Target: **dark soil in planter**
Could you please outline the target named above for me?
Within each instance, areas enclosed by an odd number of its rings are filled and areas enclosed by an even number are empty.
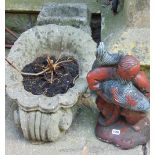
[[[26,91],[30,92],[35,95],[39,95],[43,94],[49,97],[55,96],[57,94],[62,94],[66,93],[68,89],[74,86],[74,83],[77,78],[78,78],[79,72],[79,67],[76,59],[72,58],[74,57],[61,57],[57,63],[61,62],[62,61],[71,60],[68,62],[64,62],[60,63],[58,68],[53,72],[53,81],[54,82],[50,83],[51,76],[51,72],[46,72],[40,75],[35,76],[31,75],[23,75],[23,84]],[[47,62],[47,57],[45,56],[41,57],[39,57],[36,59],[31,63],[27,65],[23,68],[22,72],[31,73],[38,73],[44,70],[48,63]],[[55,64],[56,60],[54,56],[51,56],[50,58]]]

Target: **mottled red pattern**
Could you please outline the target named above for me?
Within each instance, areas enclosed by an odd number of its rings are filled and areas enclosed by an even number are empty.
[[[127,95],[126,98],[127,101],[129,105],[134,106],[137,104],[136,102],[131,96]]]
[[[102,119],[100,116],[98,119],[98,123],[96,127],[96,136],[102,140],[106,140],[107,142],[112,143],[119,146],[124,149],[128,149],[140,144],[143,144],[148,141],[149,137],[148,130],[149,130],[149,126],[148,125],[145,135],[143,135],[143,130],[145,130],[146,128],[145,123],[146,125],[146,113],[142,112],[134,111],[130,110],[130,107],[133,107],[137,105],[136,101],[128,94],[126,94],[126,101],[129,106],[125,108],[120,107],[119,103],[117,102],[119,101],[118,94],[118,90],[122,88],[112,88],[111,92],[114,103],[108,103],[107,101],[106,94],[103,93],[99,86],[100,86],[100,82],[105,81],[111,79],[118,79],[118,77],[123,80],[130,80],[138,89],[142,93],[146,96],[149,97],[150,91],[150,85],[149,81],[146,76],[145,73],[140,71],[140,63],[135,57],[127,55],[122,58],[121,59],[117,66],[111,67],[104,66],[96,68],[88,73],[87,78],[88,85],[90,89],[96,91],[98,96],[96,102],[97,106],[101,113]],[[111,131],[113,126],[120,129],[120,136],[112,135]],[[124,117],[124,120],[119,121],[119,119]],[[139,133],[139,131],[142,131],[142,133]],[[130,138],[132,134],[133,138]],[[123,127],[122,125],[123,122]]]

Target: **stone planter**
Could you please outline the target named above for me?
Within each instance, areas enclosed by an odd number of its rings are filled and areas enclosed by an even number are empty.
[[[24,137],[30,140],[37,141],[54,141],[64,133],[70,126],[75,115],[76,111],[76,104],[79,98],[86,89],[87,88],[86,75],[91,68],[93,61],[94,63],[95,57],[96,43],[92,39],[90,35],[84,32],[79,29],[68,26],[61,26],[49,24],[50,25],[38,26],[34,27],[23,33],[15,43],[10,52],[7,58],[12,63],[20,70],[27,64],[31,63],[34,59],[45,54],[54,55],[57,57],[61,54],[66,55],[74,56],[77,60],[79,64],[79,78],[75,81],[75,85],[71,88],[64,94],[59,94],[53,97],[47,97],[43,95],[34,95],[24,89],[22,82],[23,79],[20,73],[13,68],[6,62],[6,91],[12,101],[17,103],[18,109],[14,111],[14,115],[15,123],[22,129]]]

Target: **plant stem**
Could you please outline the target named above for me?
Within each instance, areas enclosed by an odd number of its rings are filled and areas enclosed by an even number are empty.
[[[20,73],[21,73],[20,70],[18,70],[16,66],[12,65],[14,64],[12,63],[6,58],[5,57],[5,61],[16,70]]]
[[[48,71],[50,69],[48,68],[47,68],[42,71],[38,73],[31,73],[21,72],[22,75],[26,75],[37,76],[42,74]]]

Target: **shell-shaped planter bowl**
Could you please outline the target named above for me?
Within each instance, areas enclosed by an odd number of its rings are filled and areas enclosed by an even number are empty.
[[[21,71],[25,65],[30,63],[38,57],[46,54],[53,55],[57,58],[60,54],[65,55],[73,56],[78,62],[79,66],[79,78],[75,81],[75,85],[71,88],[64,94],[58,94],[53,97],[47,97],[43,95],[35,95],[25,90],[22,82],[23,78],[21,74],[18,72],[6,62],[6,91],[8,95],[11,99],[17,103],[18,109],[14,111],[14,115],[15,123],[22,129],[24,137],[30,140],[37,141],[54,141],[67,130],[70,126],[72,122],[74,115],[75,110],[75,105],[82,93],[86,90],[87,84],[86,79],[86,75],[91,68],[95,58],[96,43],[92,39],[90,35],[86,33],[79,29],[69,26],[61,26],[51,24],[47,25],[41,26],[36,26],[28,30],[21,35],[12,47],[8,56],[7,59],[13,64]]]

